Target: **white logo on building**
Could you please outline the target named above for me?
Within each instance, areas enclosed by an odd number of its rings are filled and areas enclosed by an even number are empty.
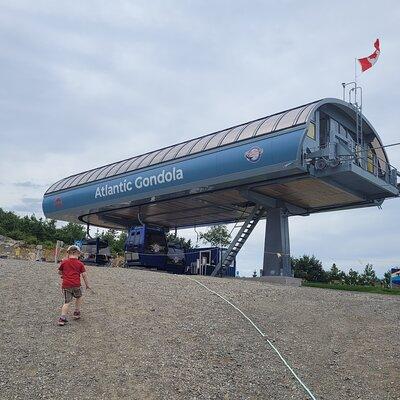
[[[246,159],[251,162],[256,162],[260,159],[262,154],[263,154],[263,149],[259,147],[254,147],[246,152],[245,155]]]

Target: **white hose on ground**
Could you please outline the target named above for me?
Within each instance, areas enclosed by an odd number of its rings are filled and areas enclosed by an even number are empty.
[[[258,326],[241,310],[227,299],[223,296],[209,288],[205,285],[197,280],[193,278],[186,276],[186,278],[195,282],[204,288],[208,291],[214,294],[223,300],[240,313],[258,332],[262,337],[266,339],[266,341],[273,350],[278,356],[294,377],[311,398],[312,400],[316,400],[316,397],[312,394],[310,390],[295,372],[284,358],[279,351],[269,339],[268,339],[266,334],[262,332]]]

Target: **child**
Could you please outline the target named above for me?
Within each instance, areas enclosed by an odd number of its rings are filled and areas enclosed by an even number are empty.
[[[67,321],[67,316],[70,304],[75,297],[75,310],[73,314],[74,319],[79,319],[81,315],[80,312],[80,307],[82,300],[82,296],[80,275],[82,274],[85,283],[86,289],[90,289],[84,264],[79,260],[80,250],[77,246],[69,246],[67,250],[68,258],[62,261],[59,268],[59,273],[62,278],[62,289],[64,297],[64,304],[61,310],[61,315],[58,322],[58,325],[62,326],[69,321]]]

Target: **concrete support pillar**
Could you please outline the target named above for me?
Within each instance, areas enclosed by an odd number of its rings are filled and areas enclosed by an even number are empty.
[[[290,247],[289,232],[288,217],[286,211],[281,208],[272,208],[267,210],[265,241],[264,251],[263,272],[263,276],[292,276],[292,272],[290,258]]]

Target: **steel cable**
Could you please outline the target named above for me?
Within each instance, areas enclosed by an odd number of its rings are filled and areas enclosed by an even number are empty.
[[[184,277],[195,282],[204,288],[211,293],[216,295],[232,307],[242,315],[257,331],[265,339],[268,344],[278,356],[294,377],[301,386],[307,393],[311,398],[312,400],[316,400],[316,398],[311,391],[300,378],[295,372],[272,342],[268,339],[267,335],[263,332],[261,330],[243,311],[236,306],[223,296],[209,288],[205,285],[197,280],[186,276]]]

